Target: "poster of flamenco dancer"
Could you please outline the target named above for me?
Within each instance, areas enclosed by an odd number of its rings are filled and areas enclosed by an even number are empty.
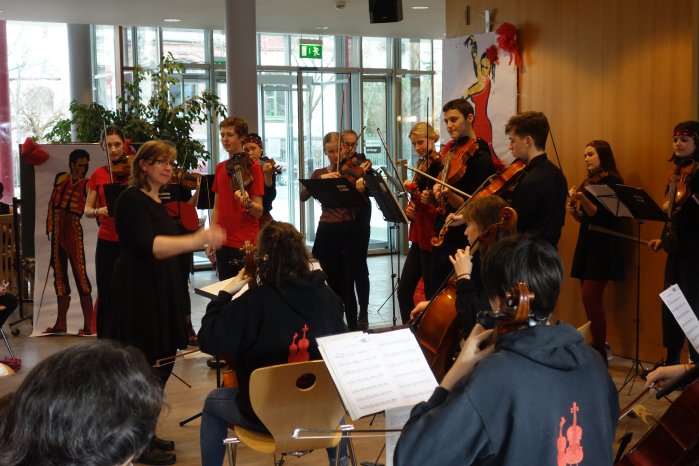
[[[473,106],[475,111],[473,127],[477,137],[485,140],[491,146],[491,154],[506,167],[514,160],[508,148],[508,140],[505,130],[506,121],[517,112],[517,67],[519,63],[519,55],[514,60],[512,54],[499,45],[503,40],[498,41],[502,34],[492,32],[447,39],[443,41],[443,102],[462,97],[468,100]],[[442,121],[441,134],[448,134]]]
[[[50,156],[44,163],[34,166],[35,182],[35,260],[34,319],[32,336],[62,335],[91,336],[95,334],[95,323],[94,302],[96,295],[94,261],[98,227],[94,219],[88,219],[83,215],[87,194],[87,182],[94,169],[104,164],[106,159],[104,151],[97,144],[69,144],[65,145],[41,145],[40,149]]]

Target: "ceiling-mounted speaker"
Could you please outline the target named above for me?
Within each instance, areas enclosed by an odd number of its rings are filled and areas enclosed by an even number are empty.
[[[398,22],[402,21],[403,17],[402,0],[369,0],[369,5],[370,23],[381,23]]]

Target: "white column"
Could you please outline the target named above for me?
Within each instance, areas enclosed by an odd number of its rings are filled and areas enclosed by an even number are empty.
[[[90,26],[81,24],[68,24],[67,29],[68,37],[69,59],[70,85],[70,99],[83,104],[90,104],[93,102],[92,83],[91,48],[90,46],[91,40]],[[72,129],[72,140],[76,142],[75,128]]]
[[[258,121],[256,56],[256,17],[255,0],[225,0],[226,68],[228,115],[240,117],[246,119],[251,132],[257,132]]]

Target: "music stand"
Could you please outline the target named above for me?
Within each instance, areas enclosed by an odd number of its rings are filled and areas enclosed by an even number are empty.
[[[359,193],[349,180],[342,178],[320,178],[316,179],[300,179],[299,182],[306,188],[313,198],[319,201],[324,208],[336,208],[361,207],[366,203],[366,199],[363,194]]]
[[[115,213],[115,207],[116,201],[119,196],[128,186],[126,185],[113,183],[103,185],[104,191],[105,199],[108,211],[108,215],[113,218]]]
[[[366,186],[370,196],[374,197],[379,208],[383,214],[384,220],[393,224],[390,228],[395,230],[398,247],[396,251],[398,255],[398,262],[397,267],[400,271],[400,243],[398,239],[400,236],[400,224],[408,224],[408,219],[399,202],[395,195],[389,188],[384,178],[379,175],[369,175],[364,178]],[[396,312],[395,295],[398,277],[393,268],[393,257],[394,251],[393,236],[389,234],[389,252],[391,268],[391,274],[393,287],[391,292],[393,325],[395,326],[397,321]]]
[[[196,207],[200,210],[211,210],[213,207],[216,193],[212,189],[214,179],[215,175],[206,174],[208,175],[202,175],[200,187],[199,196]]]
[[[633,384],[637,376],[646,372],[641,363],[639,355],[640,337],[640,263],[641,225],[647,221],[660,221],[665,222],[669,220],[667,215],[643,189],[619,184],[610,185],[588,185],[585,189],[616,217],[626,217],[637,221],[637,261],[636,265],[637,273],[636,311],[635,316],[635,357],[632,365],[619,391],[623,389],[631,381],[630,392],[633,388]]]

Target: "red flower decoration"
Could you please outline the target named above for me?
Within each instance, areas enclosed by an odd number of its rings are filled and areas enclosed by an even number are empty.
[[[49,155],[44,151],[29,137],[27,137],[21,148],[21,155],[25,155],[25,162],[30,165],[40,165],[49,159]]]
[[[498,50],[497,46],[493,43],[485,52],[488,59],[493,65],[499,65],[499,61]]]
[[[136,151],[132,145],[132,141],[131,140],[127,138],[124,142],[124,155],[135,155]]]
[[[509,64],[511,64],[514,57],[515,65],[517,68],[521,67],[521,57],[519,51],[516,34],[516,27],[510,23],[504,22],[496,31],[498,36],[497,41],[499,47],[510,54],[510,59]]]

